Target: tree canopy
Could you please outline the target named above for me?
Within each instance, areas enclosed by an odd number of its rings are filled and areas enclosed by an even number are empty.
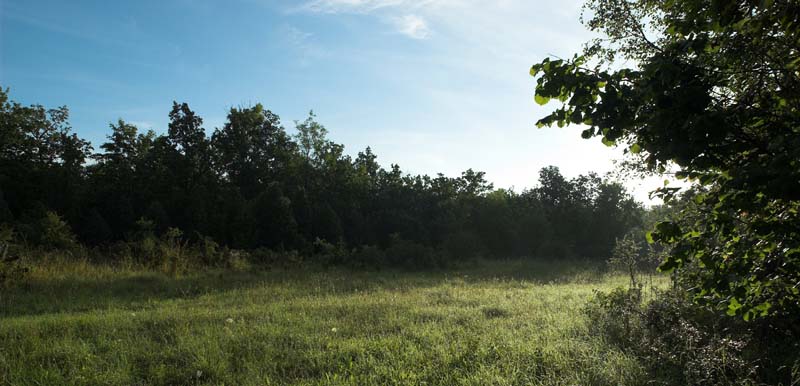
[[[56,235],[75,231],[77,238],[67,238],[90,246],[113,247],[116,243],[139,240],[161,234],[204,243],[210,240],[229,248],[249,250],[298,251],[303,254],[326,254],[339,261],[343,251],[393,250],[397,255],[388,262],[420,268],[478,256],[504,258],[520,256],[607,258],[616,239],[640,223],[642,208],[619,183],[591,174],[568,179],[555,166],[542,169],[538,186],[521,192],[493,188],[483,172],[469,169],[456,177],[405,174],[398,165],[382,168],[370,147],[351,157],[342,145],[328,139],[328,131],[311,112],[306,120],[295,122],[295,135],[286,131],[278,116],[260,104],[230,109],[225,124],[211,131],[203,127],[203,119],[185,103],[174,103],[168,112],[169,124],[162,134],[140,131],[136,126],[122,120],[111,124],[107,140],[95,149],[71,131],[66,107],[48,110],[40,106],[26,107],[9,100],[6,90],[0,94],[0,222],[13,226],[22,241],[34,247],[54,247],[43,235],[53,229]],[[383,264],[378,255],[369,264]],[[592,227],[604,229],[593,233]]]
[[[730,314],[748,318],[770,315],[797,315],[800,310],[800,94],[800,4],[792,0],[757,1],[743,0],[590,0],[585,7],[586,25],[603,36],[589,43],[583,53],[570,59],[546,59],[531,68],[531,74],[537,77],[536,102],[544,105],[554,98],[562,105],[538,121],[539,126],[582,124],[584,138],[598,137],[607,145],[622,145],[645,170],[658,173],[675,170],[675,177],[696,183],[682,219],[659,223],[651,235],[652,240],[671,245],[671,251],[659,269],[666,271],[677,270],[678,277],[686,281],[698,300],[722,307]],[[667,200],[675,199],[679,189],[666,187],[657,192]]]

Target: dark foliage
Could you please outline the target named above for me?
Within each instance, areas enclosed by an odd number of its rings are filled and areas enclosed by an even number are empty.
[[[651,239],[673,246],[660,268],[665,271],[681,270],[697,299],[746,318],[800,314],[800,133],[800,53],[797,48],[800,37],[800,5],[795,0],[689,0],[669,1],[589,0],[587,27],[606,36],[590,43],[584,55],[568,60],[546,60],[532,67],[531,74],[539,77],[535,100],[542,105],[554,98],[562,102],[562,106],[537,122],[540,126],[584,124],[583,138],[601,137],[604,144],[624,143],[642,167],[654,173],[676,168],[676,176],[696,182],[703,187],[693,192],[695,220],[667,221],[657,225]],[[676,188],[663,188],[660,193],[667,199],[675,198]],[[608,66],[617,56],[630,61]]]
[[[555,98],[562,105],[538,121],[539,126],[583,124],[583,138],[600,137],[604,145],[625,144],[635,171],[649,173],[674,172],[676,177],[694,182],[687,192],[667,186],[658,192],[677,211],[656,224],[648,239],[659,247],[664,257],[659,269],[673,274],[675,289],[643,307],[639,287],[599,295],[589,312],[598,333],[628,348],[650,365],[653,376],[669,384],[797,384],[800,372],[800,216],[800,53],[800,3],[794,0],[588,0],[586,26],[603,36],[589,43],[584,53],[569,60],[547,59],[531,67],[531,75],[538,77],[535,100],[542,105]],[[624,252],[617,261],[630,261],[634,254]]]
[[[647,384],[680,385],[795,385],[800,376],[800,349],[798,324],[762,318],[750,323],[720,314],[711,307],[698,307],[681,287],[655,294],[655,300],[644,304],[641,289],[633,287],[629,289],[620,288],[610,293],[598,293],[584,310],[590,320],[589,326],[593,333],[603,337],[611,344],[639,358],[652,377]]]
[[[296,124],[297,134],[291,137],[282,126],[279,117],[262,106],[230,109],[227,123],[207,137],[202,119],[185,104],[174,103],[165,135],[142,131],[121,120],[110,126],[111,133],[97,151],[70,131],[67,108],[47,110],[40,106],[25,107],[9,100],[6,91],[0,93],[0,220],[15,227],[31,247],[74,248],[78,242],[88,246],[113,247],[130,252],[135,259],[178,270],[197,261],[217,265],[231,248],[257,262],[276,264],[280,259],[299,260],[299,254],[325,265],[342,264],[369,268],[389,264],[415,269],[442,267],[448,262],[477,258],[526,256],[607,258],[615,240],[640,222],[642,210],[618,183],[604,180],[593,174],[568,180],[554,166],[541,170],[539,187],[518,193],[493,187],[482,172],[467,170],[459,177],[407,175],[396,165],[382,169],[369,147],[353,158],[344,153],[344,146],[328,140],[327,131],[313,116]],[[197,258],[188,259],[186,250],[199,251]]]

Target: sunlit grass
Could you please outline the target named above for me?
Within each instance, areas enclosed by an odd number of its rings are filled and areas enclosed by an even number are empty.
[[[624,276],[608,276],[574,262],[511,261],[479,264],[456,270],[420,273],[399,271],[357,272],[344,270],[226,271],[201,272],[176,279],[149,272],[81,264],[37,267],[27,284],[0,297],[0,384],[96,384],[361,385],[384,384],[445,385],[575,385],[642,384],[644,372],[636,360],[603,343],[600,337],[589,336],[581,309],[595,289],[608,289],[627,284]]]

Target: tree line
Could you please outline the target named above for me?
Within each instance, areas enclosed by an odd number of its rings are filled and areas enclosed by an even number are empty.
[[[111,124],[107,140],[96,149],[70,128],[67,107],[48,109],[40,105],[24,106],[9,99],[8,90],[0,92],[0,223],[5,223],[25,245],[46,248],[63,248],[74,241],[89,246],[106,246],[135,238],[145,232],[161,236],[171,230],[187,241],[209,240],[231,249],[289,251],[311,254],[324,250],[387,250],[399,244],[411,249],[391,262],[408,265],[431,265],[435,261],[485,257],[537,256],[607,258],[616,239],[641,223],[643,209],[620,184],[591,173],[568,180],[553,165],[540,170],[538,186],[518,193],[508,189],[495,189],[482,172],[470,169],[455,177],[405,174],[398,165],[382,168],[369,146],[354,157],[345,153],[344,146],[329,139],[325,128],[311,112],[305,121],[295,121],[295,134],[289,134],[278,116],[260,104],[229,109],[226,123],[207,134],[202,119],[185,103],[173,103],[166,132],[143,131],[123,120]]]

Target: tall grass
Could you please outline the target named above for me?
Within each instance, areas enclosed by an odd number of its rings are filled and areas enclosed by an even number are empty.
[[[635,359],[591,335],[581,310],[595,289],[607,289],[626,284],[626,277],[599,273],[595,268],[576,262],[513,261],[486,263],[434,272],[323,270],[213,270],[193,272],[177,277],[133,267],[101,265],[61,259],[35,265],[25,283],[0,294],[0,384],[45,385],[147,384],[248,385],[575,385],[643,385],[644,369]]]

